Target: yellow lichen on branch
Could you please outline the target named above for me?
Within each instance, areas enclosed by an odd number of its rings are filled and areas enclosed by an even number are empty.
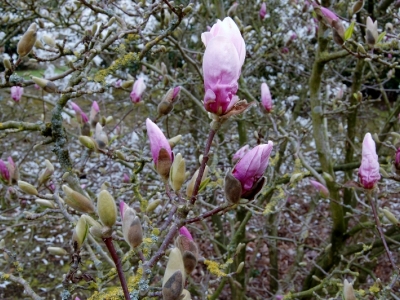
[[[228,275],[222,271],[221,272],[220,265],[221,264],[217,264],[219,263],[209,260],[205,260],[204,263],[207,267],[207,268],[210,272],[218,277],[224,277]]]
[[[102,83],[104,83],[105,77],[124,67],[130,63],[131,63],[138,60],[138,54],[134,52],[131,52],[126,54],[122,57],[115,60],[111,65],[111,66],[105,69],[98,71],[96,75],[94,77],[94,81]]]

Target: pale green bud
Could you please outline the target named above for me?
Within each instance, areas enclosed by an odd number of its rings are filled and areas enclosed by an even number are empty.
[[[4,67],[7,69],[11,70],[12,68],[12,66],[10,60],[8,58],[4,58],[3,61]]]
[[[36,203],[41,206],[50,208],[54,209],[56,206],[54,201],[43,199],[35,199],[35,203]]]
[[[45,43],[49,46],[51,47],[55,47],[56,45],[55,41],[52,37],[48,35],[44,35],[42,38]]]
[[[168,144],[169,143],[171,148],[175,147],[178,144],[182,137],[182,135],[178,135],[174,137],[172,137],[172,138],[168,140]]]
[[[103,226],[91,217],[92,216],[86,215],[82,215],[82,217],[86,222],[89,225],[93,227],[97,227],[100,228]]]
[[[198,176],[199,170],[197,170],[187,185],[186,194],[189,199],[192,196],[195,183]],[[203,182],[206,178],[208,174],[209,168],[206,164],[205,169],[202,178],[201,182]]]
[[[182,292],[180,300],[191,300],[192,298],[190,292],[188,290],[184,289]]]
[[[399,221],[398,220],[393,213],[386,208],[382,209],[382,211],[386,218],[394,225],[399,225]]]
[[[181,153],[178,153],[175,157],[170,169],[170,174],[169,179],[170,177],[170,183],[174,191],[176,192],[180,190],[184,182],[185,178],[185,172],[186,168],[185,165],[185,161],[182,157]]]
[[[132,89],[133,84],[134,82],[134,80],[126,80],[128,81],[124,81],[121,85],[122,88],[127,89]]]
[[[73,190],[69,187],[63,184],[62,188],[66,196],[64,200],[65,200],[65,203],[74,209],[81,212],[86,213],[93,213],[95,212],[95,208],[93,202],[85,196]]]
[[[38,195],[38,192],[36,188],[32,185],[24,181],[18,181],[18,185],[21,190],[26,193],[32,195]]]
[[[80,218],[77,223],[73,233],[72,240],[77,249],[80,249],[82,245],[86,238],[88,231],[88,226],[84,218],[80,217]]]
[[[58,89],[55,84],[51,81],[41,78],[33,76],[32,75],[31,79],[45,91],[49,93],[54,93],[58,92]]]
[[[50,178],[54,172],[54,167],[49,160],[46,159],[45,162],[46,168],[42,173],[39,178],[39,185],[45,184]]]
[[[90,137],[86,136],[79,136],[79,140],[82,145],[91,150],[92,150],[96,149],[96,145],[94,140]]]
[[[150,213],[154,211],[162,202],[162,200],[161,199],[157,199],[149,203],[146,209],[146,213]]]
[[[47,250],[50,254],[55,255],[63,256],[67,254],[67,251],[65,249],[58,247],[48,247]]]
[[[99,194],[98,196],[97,207],[99,217],[104,226],[112,227],[115,224],[117,216],[117,211],[115,201],[111,194],[106,190],[102,190]]]
[[[236,273],[241,273],[243,269],[244,265],[244,262],[241,262],[237,268]]]

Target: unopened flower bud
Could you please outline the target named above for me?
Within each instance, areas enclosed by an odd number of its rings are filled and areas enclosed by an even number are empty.
[[[104,226],[112,227],[115,224],[117,216],[117,211],[115,201],[113,197],[111,195],[107,190],[102,190],[99,194],[98,196],[97,207],[99,217]]]
[[[122,81],[121,87],[125,89],[129,89],[133,87],[132,86],[134,82],[134,80],[128,80],[123,82]]]
[[[54,172],[54,167],[49,160],[46,159],[45,162],[46,168],[42,173],[39,178],[38,183],[39,181],[39,185],[45,184],[50,178]]]
[[[185,274],[182,255],[180,250],[176,247],[171,250],[169,256],[168,263],[164,274],[162,286],[163,286],[163,293],[164,299],[178,299],[183,290],[183,286],[185,281]],[[166,298],[167,295],[170,298]]]
[[[72,239],[74,247],[74,248],[79,249],[80,249],[82,245],[86,238],[88,231],[88,226],[84,218],[81,216],[77,223],[73,233]]]
[[[310,180],[310,182],[313,186],[320,194],[323,198],[329,198],[329,190],[322,184],[314,180]]]
[[[17,52],[20,58],[24,57],[30,53],[34,46],[36,41],[37,33],[37,25],[34,23],[32,23],[24,34],[20,40],[17,45]]]
[[[190,300],[192,299],[191,295],[189,291],[185,289],[184,288],[181,294],[180,299],[181,300]]]
[[[65,249],[58,247],[48,247],[47,250],[50,254],[55,255],[63,256],[67,254],[67,251]]]
[[[122,229],[125,241],[133,248],[137,247],[142,243],[143,237],[143,233],[141,223],[139,219],[133,209],[129,207],[123,202],[120,202],[124,205],[120,206],[121,210],[122,224]]]
[[[12,66],[10,60],[8,58],[4,58],[3,61],[4,67],[7,69],[11,70],[12,68]]]
[[[162,101],[158,104],[157,108],[157,112],[159,117],[167,115],[171,112],[173,108],[173,104],[170,102],[166,101]]]
[[[235,255],[238,255],[245,246],[245,243],[239,243],[236,249]]]
[[[399,225],[399,221],[398,220],[393,213],[386,208],[382,209],[382,211],[386,218],[394,225]]]
[[[351,15],[353,15],[357,13],[363,8],[364,4],[364,0],[358,0],[358,1],[354,3],[351,9]]]
[[[354,292],[353,285],[348,282],[345,278],[343,288],[344,300],[356,300],[356,298]]]
[[[94,205],[91,200],[86,197],[83,195],[73,190],[69,187],[63,184],[62,188],[66,196],[65,199],[65,203],[74,209],[81,212],[86,213],[94,213],[95,209]]]
[[[42,43],[39,39],[37,39],[34,46],[36,47],[34,48],[40,49],[44,49],[44,45]]]
[[[55,47],[56,45],[54,40],[51,36],[47,35],[44,35],[42,38],[45,43],[49,46],[51,47]]]
[[[104,131],[102,125],[101,127],[100,123],[97,123],[96,126],[94,137],[94,139],[98,148],[100,149],[104,149],[108,144],[108,139],[107,135]]]
[[[154,211],[162,202],[162,200],[161,199],[157,199],[149,203],[146,209],[146,213],[150,213]]]
[[[58,92],[58,89],[55,84],[51,81],[41,78],[33,76],[32,75],[32,80],[45,91],[49,93],[54,93]]]
[[[195,183],[199,173],[199,168],[194,174],[193,176],[187,185],[186,194],[189,199],[192,196]],[[205,168],[201,181],[201,182],[205,181],[208,174],[209,167],[206,164]]]
[[[180,190],[185,180],[185,161],[180,153],[179,153],[174,157],[174,161],[171,166],[170,171],[170,183],[174,191],[176,192]]]
[[[240,202],[242,191],[242,186],[239,180],[234,177],[230,171],[228,171],[225,177],[224,182],[224,188],[225,196],[228,202],[232,204],[236,204]]]
[[[169,278],[163,285],[162,291],[163,299],[166,300],[173,300],[180,299],[181,294],[183,290],[183,284],[184,284],[182,271],[178,270],[179,271],[174,272]]]
[[[173,137],[168,140],[168,142],[171,148],[173,148],[178,144],[182,137],[182,135],[178,135],[174,137]]]
[[[96,148],[96,144],[92,137],[85,136],[79,136],[79,140],[82,145],[91,150],[97,149]]]
[[[237,274],[242,272],[240,271],[242,271],[244,266],[244,262],[241,262],[237,268],[236,272]]]
[[[18,185],[21,190],[26,193],[32,195],[38,195],[38,192],[36,188],[32,185],[24,181],[18,181]]]
[[[54,202],[54,201],[43,199],[35,199],[35,203],[41,206],[50,208],[54,209],[56,206]]]

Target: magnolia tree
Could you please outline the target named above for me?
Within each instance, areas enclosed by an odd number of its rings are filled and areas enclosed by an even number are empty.
[[[398,3],[394,1],[359,1],[333,4],[329,1],[195,1],[72,1],[4,1],[1,5],[0,43],[3,59],[0,87],[0,206],[0,293],[2,300],[29,297],[36,299],[316,299],[397,299],[400,289],[398,281],[399,208],[400,152],[398,83],[396,76],[399,41],[397,37]]]

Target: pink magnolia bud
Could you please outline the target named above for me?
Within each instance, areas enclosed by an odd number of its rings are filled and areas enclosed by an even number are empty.
[[[233,155],[232,162],[235,163],[238,161],[250,150],[249,145],[246,145],[242,147]]]
[[[327,23],[331,26],[332,26],[333,21],[339,21],[339,19],[336,14],[331,11],[328,9],[324,7],[319,7],[321,11],[322,15]]]
[[[188,239],[192,241],[193,241],[192,235],[190,233],[188,229],[184,226],[182,226],[179,230],[180,235],[182,235],[186,237]]]
[[[287,47],[283,47],[281,50],[282,55],[283,54],[285,54],[289,53],[289,49]]]
[[[323,198],[329,198],[329,190],[322,184],[314,180],[310,180],[310,182],[313,186],[320,194]]]
[[[394,166],[395,164],[396,169],[400,170],[400,147],[399,147],[396,152],[395,157]]]
[[[130,178],[128,174],[124,173],[123,176],[123,183],[129,183],[130,182]]]
[[[150,146],[154,163],[158,172],[164,179],[168,178],[170,167],[173,160],[173,156],[170,145],[168,141],[162,132],[156,124],[152,122],[148,117],[146,123],[147,131],[150,143]]]
[[[204,86],[205,90],[204,105],[207,111],[218,115],[222,115],[229,111],[238,100],[236,93],[238,89],[238,82],[243,64],[245,59],[246,52],[244,40],[235,22],[229,16],[222,21],[218,20],[213,26],[210,32],[204,32],[201,36],[202,40],[206,47],[203,59]]]
[[[267,13],[266,3],[264,1],[261,5],[261,7],[259,13],[260,16],[263,21]]]
[[[178,86],[174,88],[173,91],[172,98],[172,102],[175,102],[177,98],[179,95],[181,88],[182,87]]]
[[[364,138],[363,142],[362,151],[362,161],[358,172],[359,180],[362,185],[365,189],[372,189],[381,177],[379,171],[380,165],[379,167],[378,157],[376,153],[375,143],[370,133],[367,133]]]
[[[122,81],[123,80],[119,79],[118,80],[114,82],[114,86],[117,88],[120,88],[122,83]]]
[[[272,99],[270,91],[268,86],[266,83],[262,83],[261,86],[261,101],[262,105],[265,109],[267,112],[271,112],[272,108]]]
[[[70,104],[71,104],[71,108],[75,111],[76,117],[79,124],[83,124],[88,122],[88,118],[87,116],[81,109],[77,104],[71,101]]]
[[[131,101],[134,103],[138,103],[141,99],[141,97],[146,88],[143,78],[138,78],[140,79],[136,80],[133,86],[132,92],[130,94]]]
[[[98,103],[95,101],[94,100],[91,107],[90,116],[90,122],[92,127],[95,127],[96,125],[99,121],[99,115],[100,109]]]
[[[130,207],[123,201],[122,200],[119,204],[119,207],[121,216],[121,220],[123,220],[124,215],[125,211]]]
[[[7,182],[9,182],[10,178],[9,170],[8,169],[4,161],[0,159],[0,174],[3,180]]]
[[[11,87],[11,95],[12,99],[16,102],[19,102],[23,94],[24,90],[22,87],[18,86],[15,86]]]
[[[41,89],[39,85],[35,83],[34,86],[34,87],[36,90],[40,90]]]

